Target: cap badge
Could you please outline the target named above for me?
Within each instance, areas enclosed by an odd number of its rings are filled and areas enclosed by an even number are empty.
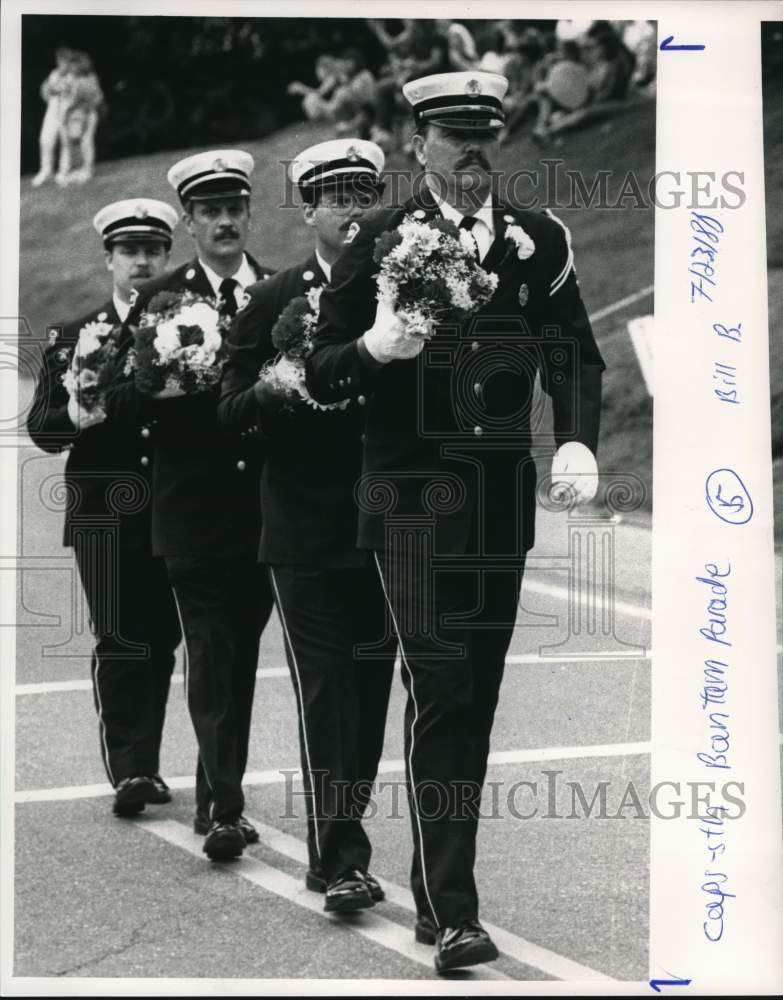
[[[421,96],[421,90],[417,88],[409,91],[410,97],[414,102],[419,100]]]
[[[148,212],[147,207],[140,203],[141,204],[136,205],[134,212],[135,217],[139,219],[143,219],[148,216]]]
[[[360,159],[360,153],[356,146],[352,145],[347,148],[345,154],[346,158],[350,161],[356,161]]]
[[[360,226],[357,222],[353,222],[347,231],[346,236],[344,240],[344,244],[348,244],[352,243],[354,239],[360,230]]]
[[[527,304],[529,297],[529,288],[527,284],[523,282],[519,287],[518,298],[519,304],[522,308]]]
[[[480,82],[477,79],[473,78],[466,82],[464,90],[466,94],[474,96],[481,94],[482,90]]]
[[[212,168],[216,171],[222,171],[226,169],[225,164],[222,158],[217,158],[213,163]]]

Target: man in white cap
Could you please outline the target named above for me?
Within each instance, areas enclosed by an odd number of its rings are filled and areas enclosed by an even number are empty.
[[[516,614],[526,554],[534,539],[536,470],[530,453],[532,400],[537,372],[553,403],[556,450],[552,465],[553,484],[587,502],[597,490],[596,451],[603,365],[578,289],[568,231],[554,216],[506,207],[492,194],[491,151],[504,120],[505,77],[473,71],[437,75],[408,82],[402,89],[415,114],[414,152],[425,173],[415,199],[361,222],[333,267],[332,280],[320,299],[320,321],[307,367],[309,392],[323,404],[348,395],[368,398],[358,545],[372,551],[397,629],[406,688],[406,762],[414,846],[411,883],[418,911],[416,938],[436,944],[435,968],[440,972],[497,958],[497,949],[478,920],[478,897],[473,873],[481,792],[486,772],[492,723]],[[459,328],[438,327],[430,343],[407,334],[392,309],[378,309],[374,240],[410,216],[424,221],[441,217],[455,222],[482,268],[499,276],[492,300]]]
[[[186,650],[187,701],[198,744],[195,831],[205,835],[204,851],[212,861],[241,856],[246,844],[258,842],[258,833],[244,816],[242,781],[246,766],[260,636],[274,606],[268,578],[258,565],[260,456],[243,440],[229,443],[217,424],[217,390],[165,398],[142,396],[120,362],[105,404],[109,419],[120,423],[131,436],[145,433],[141,421],[150,416],[156,421],[147,439],[152,467],[152,551],[164,559],[181,619]],[[234,316],[249,285],[273,273],[256,262],[245,250],[249,230],[252,157],[242,150],[220,150],[194,155],[173,165],[167,176],[182,201],[185,223],[196,244],[197,258],[144,287],[128,316],[124,348],[131,344],[130,330],[158,292],[187,290],[217,301],[220,312]]]
[[[385,898],[380,884],[368,871],[372,848],[362,823],[381,756],[396,643],[387,624],[383,590],[367,553],[356,549],[357,509],[353,491],[361,470],[364,400],[324,411],[292,398],[281,415],[279,398],[258,371],[277,354],[270,335],[279,316],[292,300],[325,286],[348,233],[380,198],[384,153],[375,143],[349,138],[326,141],[301,152],[291,163],[290,175],[301,196],[304,223],[312,229],[315,249],[305,261],[249,288],[249,305],[236,315],[229,338],[230,359],[224,371],[219,415],[222,425],[234,435],[251,434],[265,454],[262,488],[262,529],[259,558],[268,568],[286,640],[286,650],[297,704],[308,833],[309,869],[305,880],[309,889],[325,893],[325,910],[342,914],[367,907]]]
[[[90,669],[99,720],[100,748],[107,775],[115,789],[114,813],[124,817],[136,815],[149,803],[170,802],[169,789],[158,773],[161,738],[174,654],[181,637],[176,610],[162,559],[153,558],[150,545],[149,470],[140,462],[142,439],[130,440],[105,421],[105,413],[99,408],[87,412],[67,392],[61,380],[68,368],[80,330],[89,322],[116,326],[126,317],[134,290],[165,271],[178,214],[171,206],[153,199],[138,198],[113,203],[98,211],[93,224],[103,242],[107,267],[113,278],[112,298],[75,322],[49,326],[47,347],[27,425],[32,440],[47,453],[69,449],[64,475],[70,504],[65,509],[64,544],[73,548],[95,635]]]

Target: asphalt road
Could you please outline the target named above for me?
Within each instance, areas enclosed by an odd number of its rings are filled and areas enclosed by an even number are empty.
[[[162,764],[175,800],[129,821],[111,815],[111,792],[102,769],[88,667],[90,636],[70,551],[60,547],[61,514],[54,495],[63,460],[25,447],[19,452],[20,556],[17,646],[15,942],[15,976],[380,979],[433,980],[432,949],[413,943],[412,901],[406,885],[412,844],[402,782],[402,684],[395,679],[375,814],[366,824],[374,845],[373,870],[387,888],[389,901],[347,921],[322,914],[322,898],[304,889],[304,827],[293,693],[285,664],[279,622],[273,617],[262,641],[247,782],[247,814],[260,825],[262,840],[234,864],[210,865],[192,828],[195,743],[183,699],[180,663],[169,701]],[[476,870],[485,921],[503,954],[494,965],[456,974],[456,980],[647,980],[649,823],[633,808],[618,808],[630,782],[643,800],[649,785],[650,718],[649,631],[650,534],[642,525],[579,522],[565,515],[541,514],[536,548],[531,556],[496,720]],[[613,623],[600,613],[590,620],[588,540],[593,536],[614,548]],[[576,783],[589,801],[601,782],[609,782],[604,818],[573,808]]]

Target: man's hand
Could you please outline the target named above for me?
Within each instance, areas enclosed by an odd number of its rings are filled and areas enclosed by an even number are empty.
[[[558,449],[553,458],[551,470],[551,494],[554,499],[561,500],[567,499],[569,495],[573,495],[575,504],[587,503],[595,496],[598,486],[598,470],[595,457],[588,447],[578,442],[567,442]]]
[[[292,388],[271,376],[263,376],[254,384],[254,393],[259,406],[270,413],[278,412],[299,398]]]
[[[97,406],[90,410],[87,410],[81,406],[75,396],[70,396],[67,408],[68,416],[75,428],[79,430],[85,430],[92,426],[102,423],[106,418],[106,414],[101,408]]]
[[[424,348],[424,338],[409,335],[405,333],[401,322],[391,307],[385,301],[379,301],[375,322],[372,328],[364,334],[362,340],[369,354],[379,363],[386,364],[393,360],[401,360],[415,358]]]
[[[167,386],[157,392],[151,394],[151,398],[158,399],[163,399],[178,398],[187,394],[181,388],[174,386]]]

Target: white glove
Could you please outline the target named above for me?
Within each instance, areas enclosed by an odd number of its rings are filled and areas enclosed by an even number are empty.
[[[415,358],[424,348],[424,339],[406,334],[401,322],[392,308],[386,301],[380,300],[378,306],[374,326],[364,334],[362,339],[370,355],[377,361],[384,364],[394,360]]]
[[[103,422],[106,418],[106,414],[100,407],[96,407],[89,411],[80,406],[76,397],[70,395],[68,403],[67,410],[69,418],[76,429],[80,430],[84,430],[90,427]]]
[[[551,494],[554,499],[561,500],[567,499],[569,495],[573,496],[575,504],[587,503],[595,496],[598,486],[598,469],[594,454],[584,445],[578,442],[568,442],[559,448],[553,458],[551,470]]]
[[[157,392],[151,394],[151,398],[158,399],[178,398],[187,394],[183,390],[176,386],[166,386]]]

